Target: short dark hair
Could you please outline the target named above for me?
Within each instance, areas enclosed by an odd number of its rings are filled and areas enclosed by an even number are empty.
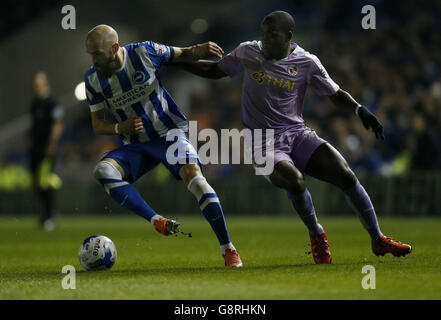
[[[294,19],[290,13],[283,11],[274,11],[269,14],[263,19],[262,24],[273,22],[278,23],[283,29],[287,34],[290,30],[293,34],[294,33],[295,27],[295,23]]]

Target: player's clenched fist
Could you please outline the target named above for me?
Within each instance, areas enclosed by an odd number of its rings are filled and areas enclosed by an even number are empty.
[[[199,59],[204,58],[215,57],[222,58],[222,57],[224,53],[223,49],[218,45],[215,43],[210,41],[205,43],[196,45],[192,47],[192,51],[193,55]]]
[[[132,117],[122,122],[118,125],[118,132],[122,134],[126,134],[131,135],[139,133],[143,131],[143,126],[142,119],[139,117]]]

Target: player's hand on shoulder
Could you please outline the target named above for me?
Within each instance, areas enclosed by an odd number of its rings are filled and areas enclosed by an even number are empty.
[[[385,139],[384,134],[384,129],[381,123],[376,116],[372,113],[365,107],[361,106],[358,111],[358,115],[360,118],[365,128],[368,130],[371,128],[375,135],[378,140],[383,140]]]
[[[192,51],[193,55],[197,57],[198,59],[205,58],[213,57],[217,57],[221,59],[224,53],[223,49],[217,44],[213,42],[210,41],[202,44],[198,44],[192,47]]]
[[[144,130],[143,127],[142,119],[139,117],[132,117],[122,122],[118,125],[118,132],[129,135],[141,133]]]

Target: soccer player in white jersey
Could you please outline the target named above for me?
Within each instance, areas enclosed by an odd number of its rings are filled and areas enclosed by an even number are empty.
[[[108,194],[119,204],[149,221],[159,233],[168,235],[180,232],[178,222],[161,216],[150,207],[131,184],[160,163],[166,166],[176,179],[183,180],[189,190],[197,198],[201,211],[211,226],[219,241],[221,251],[226,267],[242,267],[241,258],[230,240],[223,212],[217,195],[202,174],[197,153],[187,138],[188,122],[162,84],[159,73],[160,67],[166,63],[192,61],[212,56],[222,57],[223,50],[214,43],[210,42],[183,48],[167,46],[149,41],[130,44],[123,47],[119,45],[117,32],[108,25],[100,25],[93,28],[88,34],[86,40],[86,51],[91,56],[93,65],[85,75],[87,101],[90,107],[93,128],[96,134],[109,135],[120,135],[123,145],[105,155],[98,163],[94,171],[95,178],[101,183]],[[177,144],[185,148],[184,156],[178,152],[176,158],[185,157],[183,165],[181,159],[170,159],[167,150],[171,144]],[[118,122],[112,123],[105,119],[105,107],[109,110]],[[173,131],[172,141],[166,136]]]
[[[241,43],[237,48],[217,62],[201,60],[197,62],[179,64],[185,69],[200,76],[215,79],[227,76],[233,77],[243,75],[242,107],[241,114],[243,125],[250,129],[274,129],[274,169],[272,174],[267,177],[274,186],[287,190],[289,198],[309,231],[314,262],[318,264],[328,264],[332,261],[328,240],[323,228],[318,222],[310,194],[305,186],[304,173],[337,186],[344,192],[347,199],[371,237],[372,251],[377,255],[391,253],[396,256],[403,256],[411,252],[411,246],[401,243],[383,235],[380,230],[374,208],[368,195],[340,153],[327,142],[316,135],[314,131],[305,126],[302,115],[304,99],[307,87],[311,87],[317,95],[329,97],[334,104],[348,111],[356,113],[367,130],[372,129],[378,139],[384,139],[383,128],[380,122],[369,110],[358,103],[332,80],[317,57],[301,48],[298,44],[291,42],[295,27],[294,19],[289,13],[282,11],[275,11],[266,16],[261,23],[261,40]],[[260,149],[264,149],[266,145],[264,140]],[[254,157],[259,154],[254,149]]]

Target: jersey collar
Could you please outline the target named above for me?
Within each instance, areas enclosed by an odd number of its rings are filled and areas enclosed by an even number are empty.
[[[294,52],[297,47],[297,44],[293,42],[290,43],[292,49],[291,53],[286,57],[282,59],[278,60],[268,60],[264,59],[267,61],[270,61],[275,63],[284,61],[288,59]],[[260,40],[257,43],[260,50],[260,52],[263,58],[262,49],[262,44]]]

